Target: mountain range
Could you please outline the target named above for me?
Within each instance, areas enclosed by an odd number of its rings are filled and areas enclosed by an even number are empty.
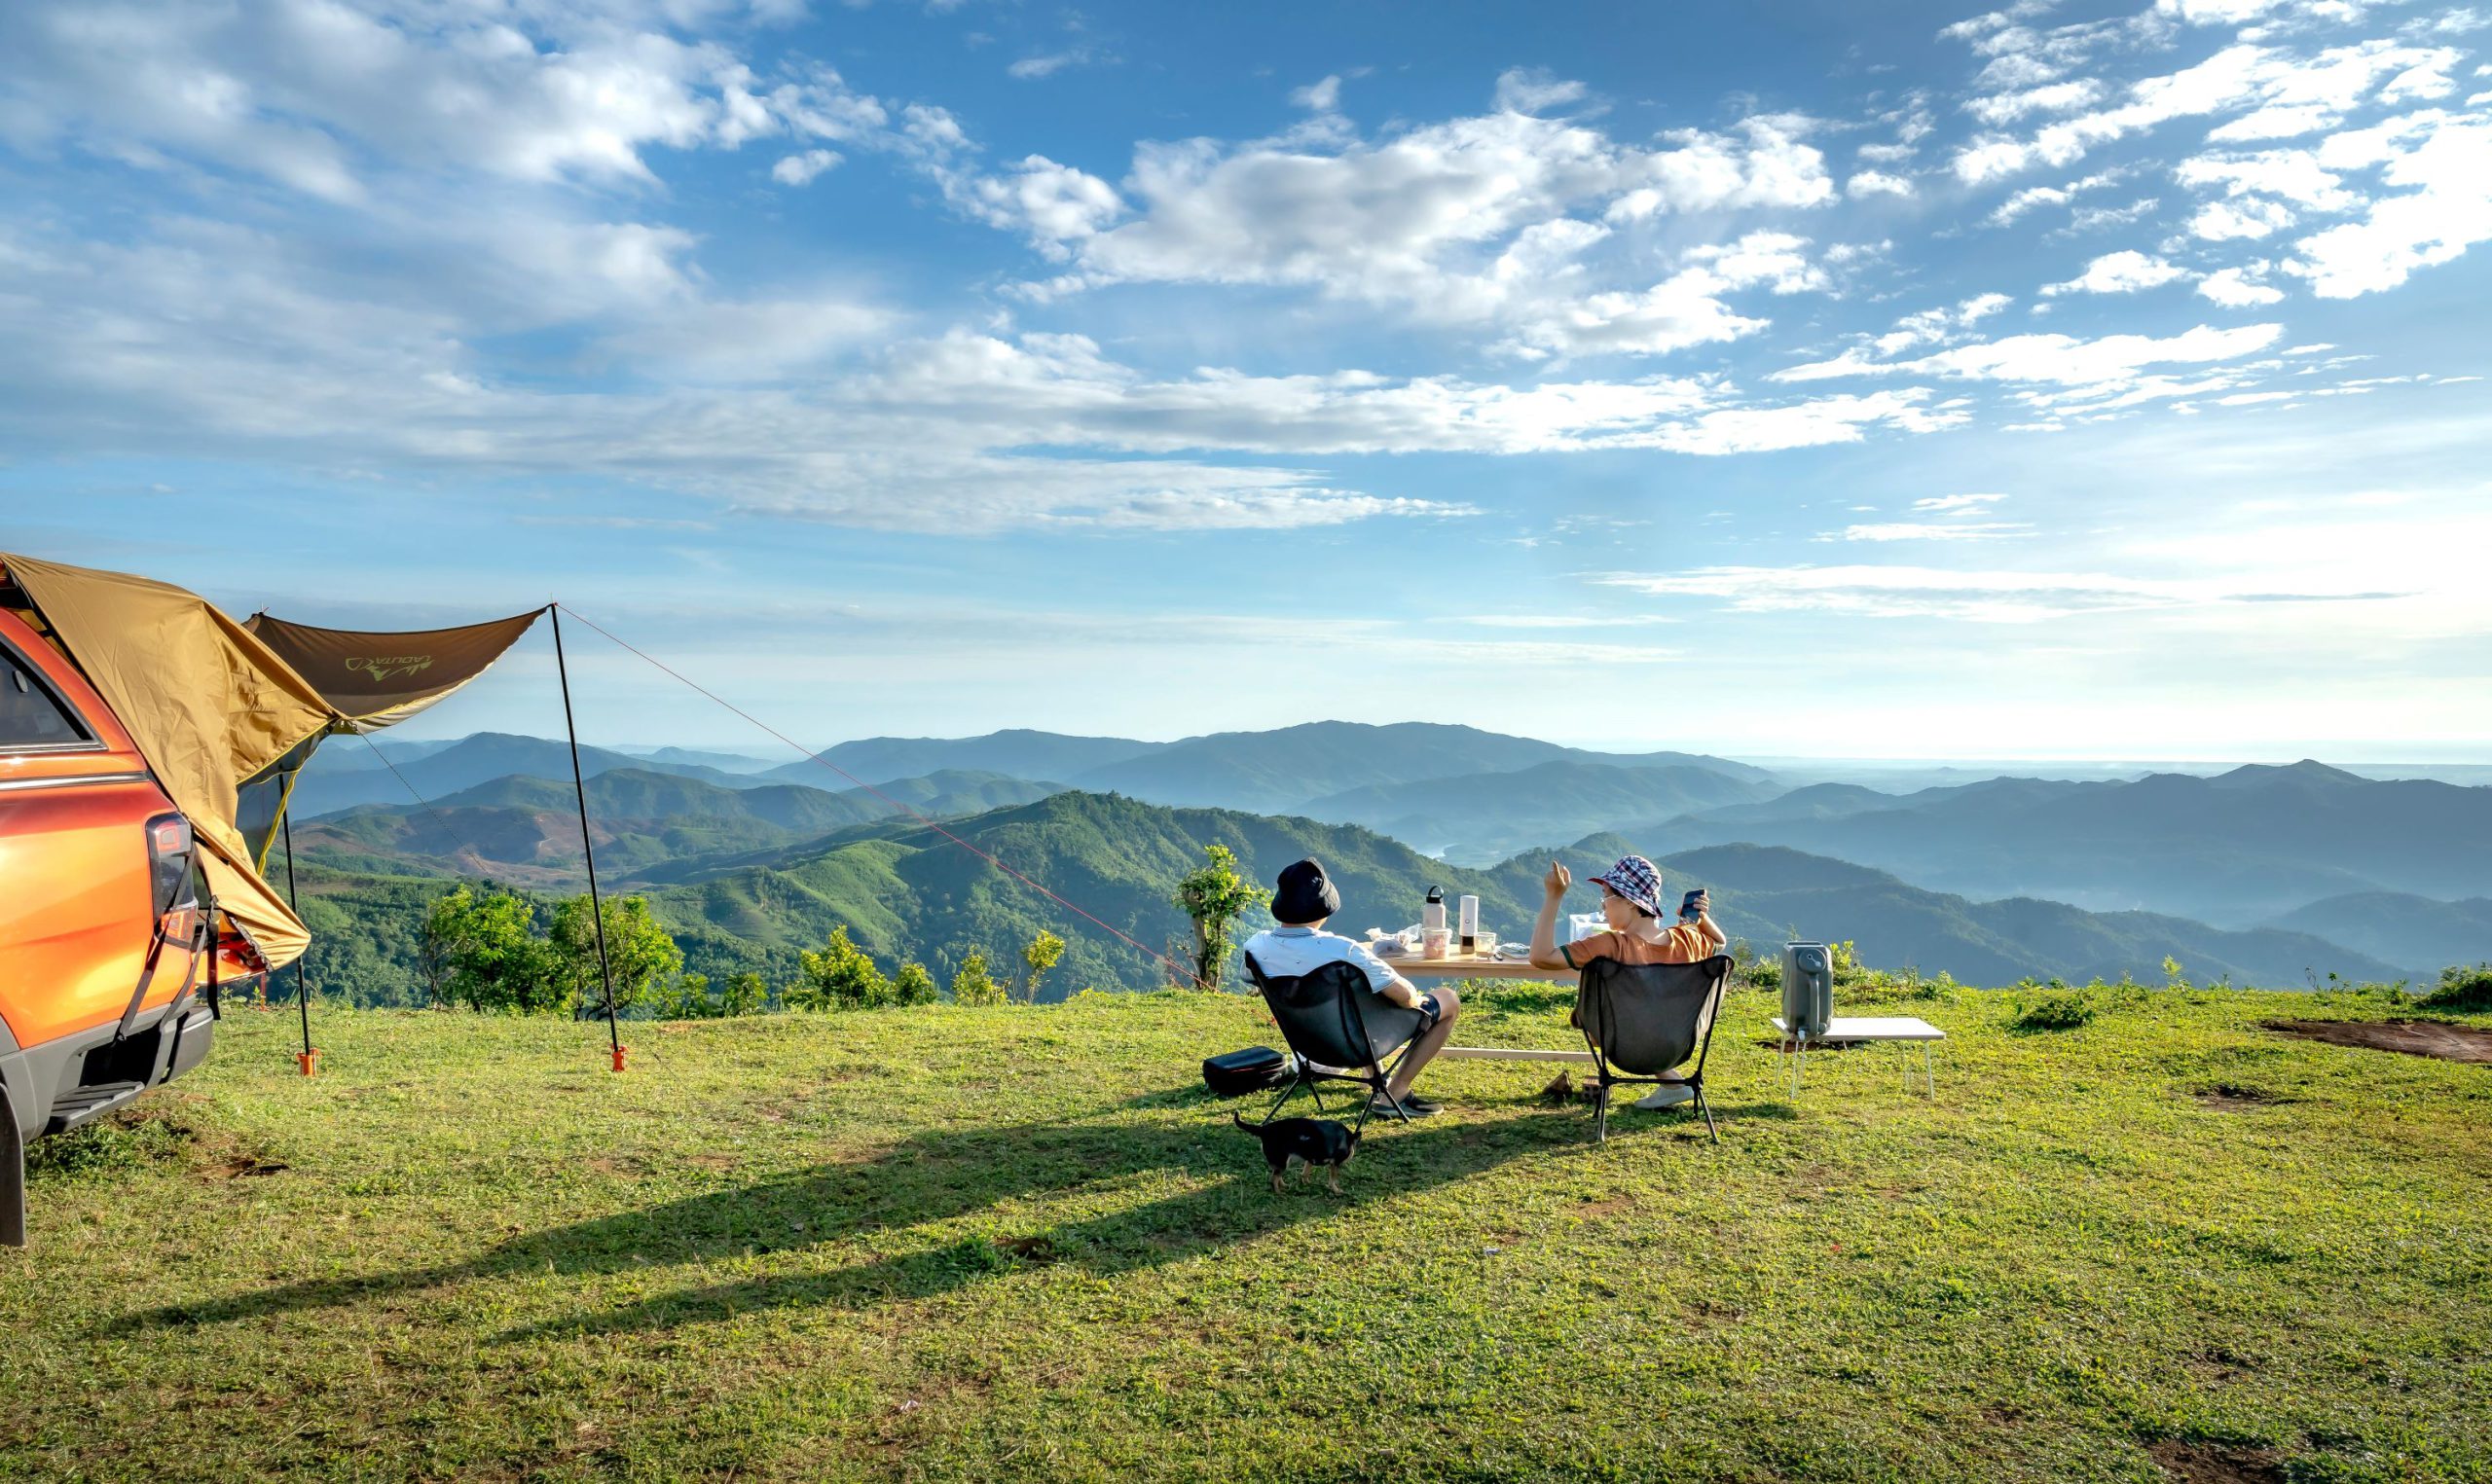
[[[2376,781],[2307,760],[2285,767],[2248,766],[2210,778],[2164,774],[2113,783],[2007,778],[1889,797],[1841,785],[1821,785],[1754,805],[1737,805],[1638,823],[1630,831],[1667,851],[1736,842],[1781,845],[1873,866],[1938,889],[2042,896],[2103,911],[2154,909],[2242,928],[2277,921],[2320,899],[2385,890],[2443,900],[2477,893],[2492,877],[2492,789],[2419,779]],[[2424,967],[2429,954],[2395,960]]]
[[[2368,778],[2317,763],[2111,779],[1994,778],[1897,794],[1838,780],[1794,787],[1753,766],[1693,752],[1597,753],[1461,727],[1326,723],[1161,743],[1015,730],[968,739],[872,739],[829,749],[824,757],[933,816],[972,816],[1072,788],[1166,808],[1212,809],[1374,830],[1443,863],[1430,869],[1494,871],[1511,859],[1611,832],[1654,856],[1732,845],[1775,846],[1869,868],[1902,885],[1966,901],[1943,940],[1954,952],[1988,942],[1985,972],[2118,961],[2142,974],[2162,957],[2120,957],[2145,936],[2198,946],[2176,956],[2301,983],[2306,950],[2267,952],[2191,933],[2277,931],[2325,938],[2350,962],[2429,974],[2445,962],[2492,957],[2479,903],[2492,872],[2492,788]],[[338,866],[382,871],[455,872],[562,888],[580,880],[568,747],[556,741],[484,733],[453,743],[386,744],[403,781],[346,740],[325,746],[296,793],[297,845]],[[734,753],[582,748],[601,866],[619,883],[671,889],[732,870],[791,870],[798,852],[891,842],[893,807],[869,793],[826,788],[839,775],[810,758],[775,767]],[[2093,954],[2037,911],[1983,915],[2001,898],[2031,898],[2115,920],[2110,956]],[[1773,927],[1860,936],[1795,917]],[[1009,766],[893,771],[974,760]]]
[[[946,973],[973,949],[1005,962],[1042,927],[1068,940],[1055,987],[1147,987],[1163,981],[1165,968],[939,834],[911,820],[861,824],[806,844],[707,859],[638,885],[683,942],[693,967],[715,975],[753,967],[783,978],[797,953],[840,927],[888,963],[918,959]],[[2033,977],[2159,977],[2165,957],[2178,958],[2195,977],[2299,986],[2330,971],[2357,978],[2398,977],[2393,964],[2300,934],[2268,928],[2230,932],[2145,913],[2097,915],[2058,903],[2025,900],[1979,902],[1915,887],[1887,874],[1780,848],[1738,846],[1695,851],[1660,860],[1669,887],[1708,886],[1724,929],[1766,953],[1793,934],[1853,940],[1866,963],[1947,971],[1971,984]],[[1304,854],[1321,858],[1344,896],[1340,929],[1397,928],[1415,919],[1428,887],[1481,897],[1484,925],[1507,938],[1523,938],[1539,906],[1543,856],[1517,858],[1485,871],[1445,864],[1364,828],[1229,811],[1174,809],[1118,796],[1067,791],[952,822],[947,829],[1151,948],[1182,956],[1187,923],[1169,898],[1176,880],[1202,862],[1204,846],[1227,844],[1258,882]],[[1632,848],[1629,839],[1598,833],[1554,852],[1583,879]],[[370,872],[378,862],[323,851],[305,853],[317,864]],[[1594,910],[1594,888],[1578,887],[1570,911]]]
[[[481,732],[444,745],[387,743],[385,766],[374,748],[356,738],[333,737],[322,744],[299,778],[288,807],[296,822],[361,805],[436,805],[458,791],[514,776],[567,781],[571,778],[571,751],[565,741]],[[723,788],[754,787],[762,778],[698,764],[669,762],[583,744],[577,751],[584,778],[620,769],[694,779]]]

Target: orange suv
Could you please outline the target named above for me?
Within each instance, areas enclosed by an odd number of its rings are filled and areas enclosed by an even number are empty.
[[[103,701],[60,652],[15,613],[0,610],[0,1244],[23,1245],[22,1147],[30,1140],[75,1127],[195,1067],[207,1054],[221,995],[266,971],[243,938],[228,933],[208,952],[209,928],[196,903],[191,830]]]

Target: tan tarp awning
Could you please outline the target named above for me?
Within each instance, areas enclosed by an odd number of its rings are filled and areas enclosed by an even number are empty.
[[[291,962],[308,948],[308,932],[284,901],[253,869],[236,822],[238,785],[263,771],[300,742],[349,721],[278,654],[209,602],[182,589],[148,579],[1,554],[0,561],[119,719],[173,802],[188,816],[202,848],[201,867],[220,908],[247,932],[272,968]]]
[[[359,731],[370,731],[402,721],[453,693],[492,666],[544,612],[540,609],[504,619],[433,631],[368,633],[319,628],[257,614],[245,622],[253,633],[283,659]]]

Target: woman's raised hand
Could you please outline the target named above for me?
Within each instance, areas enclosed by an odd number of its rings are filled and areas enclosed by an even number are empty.
[[[1544,881],[1545,895],[1552,900],[1560,899],[1571,886],[1571,874],[1562,863],[1553,860]]]

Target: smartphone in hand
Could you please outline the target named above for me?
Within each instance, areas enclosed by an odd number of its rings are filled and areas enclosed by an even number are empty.
[[[1678,918],[1683,923],[1694,923],[1701,918],[1709,905],[1708,893],[1705,888],[1696,888],[1685,892]]]

